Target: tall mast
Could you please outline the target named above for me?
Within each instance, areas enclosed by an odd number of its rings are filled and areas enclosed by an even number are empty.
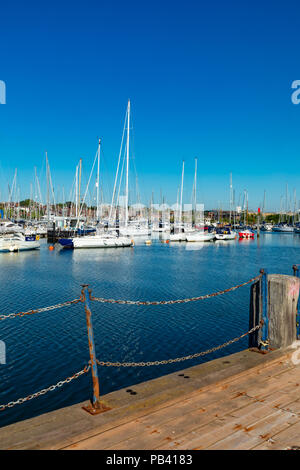
[[[194,188],[193,201],[192,220],[192,225],[194,226],[196,222],[196,218],[197,202],[197,158],[195,158],[195,165],[194,184]]]
[[[233,188],[233,230],[236,224],[236,214],[235,199],[235,191]]]
[[[82,164],[82,160],[80,157],[79,166],[79,178],[78,195],[78,205],[80,209],[81,193],[80,195],[81,191],[81,180]]]
[[[196,212],[197,196],[197,158],[195,158],[195,166],[194,183],[194,209]]]
[[[97,175],[97,197],[96,195],[97,201],[97,210],[96,215],[97,223],[99,220],[99,193],[100,181],[99,177],[100,173],[100,149],[101,139],[99,139],[98,152],[98,158]]]
[[[288,185],[286,182],[286,224],[288,221]]]
[[[129,138],[130,118],[130,100],[128,100],[128,104],[127,123],[127,146],[126,151],[127,149],[126,160],[126,178],[125,197],[125,226],[129,225],[128,224],[128,186],[129,180],[128,182],[129,174]]]
[[[244,225],[246,225],[246,216],[247,200],[247,195],[246,190],[245,188],[244,193],[243,209],[244,211]]]
[[[297,202],[296,193],[296,189],[294,189],[294,204],[293,219],[293,225],[295,224],[296,220],[296,208]]]
[[[233,192],[232,181],[232,173],[230,173],[230,211],[229,220],[229,224],[231,224],[232,208],[232,204],[233,194],[232,190]]]
[[[181,187],[180,204],[180,214],[179,218],[181,226],[182,226],[182,205],[183,193],[183,189],[184,173],[184,160],[183,163],[182,170]]]
[[[76,166],[75,181],[75,216],[78,217],[78,165]]]
[[[34,185],[34,201],[35,205],[34,203],[35,213],[35,219],[37,222],[37,211],[38,213],[37,208],[37,176],[36,167],[34,167],[35,176]]]
[[[30,193],[29,208],[29,218],[31,221],[32,209],[32,203],[33,187],[31,182],[30,185]]]
[[[49,185],[49,167],[47,153],[46,151],[46,169],[47,187],[47,219],[49,223],[50,217],[50,202]]]

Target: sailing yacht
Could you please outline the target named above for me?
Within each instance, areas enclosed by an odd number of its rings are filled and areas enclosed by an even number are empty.
[[[187,234],[186,237],[186,241],[189,242],[208,242],[213,241],[216,237],[215,233],[211,233],[202,231],[196,231],[193,233]]]
[[[272,228],[273,231],[276,232],[293,233],[294,231],[294,227],[285,223],[279,223],[278,225],[274,225]]]
[[[215,238],[218,240],[233,240],[237,238],[237,233],[229,227],[224,227],[222,228],[218,228],[216,231]]]
[[[67,238],[65,239],[63,238],[59,239],[59,244],[64,248],[70,248],[74,249],[83,248],[109,248],[128,247],[133,246],[133,241],[126,237],[118,237],[114,234],[100,234],[98,235],[91,235],[80,237]]]
[[[270,232],[272,231],[273,227],[274,226],[270,223],[263,223],[260,228],[261,231]]]
[[[61,238],[58,241],[60,245],[64,248],[71,248],[75,249],[80,248],[109,248],[128,247],[133,246],[133,240],[126,237],[119,237],[117,233],[110,233],[102,232],[98,229],[95,235],[90,235],[81,236],[77,237]],[[97,189],[99,185],[100,152],[100,147],[101,141],[99,140],[98,148],[89,179],[86,190],[80,210],[78,215],[77,222],[74,233],[77,231],[81,214],[85,201],[89,186],[90,181],[97,158],[98,160]],[[99,198],[97,194],[97,214],[99,214],[99,210],[98,208],[99,202]]]
[[[184,223],[183,224],[182,204],[183,192],[184,172],[184,160],[182,165],[181,186],[180,200],[179,209],[179,220],[177,221],[176,228],[174,226],[174,232],[170,234],[170,241],[179,242],[185,241],[187,240],[187,236],[184,230],[185,230]]]
[[[130,120],[131,104],[129,99],[128,101],[122,139],[117,168],[114,185],[110,211],[109,220],[112,221],[112,213],[114,206],[116,209],[116,214],[119,209],[119,203],[120,189],[122,181],[123,169],[125,165],[125,193],[123,198],[123,206],[125,210],[125,214],[123,213],[124,220],[123,220],[118,228],[120,235],[131,238],[148,236],[152,233],[147,220],[142,220],[138,218],[134,220],[129,220],[129,168],[130,146]],[[121,157],[123,146],[123,142],[125,134],[125,128],[126,130],[126,142],[124,152],[124,156],[123,167],[119,178],[119,171]],[[116,197],[116,192],[118,177],[119,179],[119,189]],[[118,219],[117,214],[115,219]]]

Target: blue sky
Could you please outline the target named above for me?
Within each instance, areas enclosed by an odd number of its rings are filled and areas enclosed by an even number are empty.
[[[266,189],[267,210],[279,209],[281,195],[285,195],[286,182],[291,195],[295,189],[300,200],[300,107],[291,103],[291,83],[300,78],[299,38],[300,34],[300,5],[295,1],[184,1],[88,1],[54,2],[13,1],[1,6],[0,17],[0,79],[5,81],[7,88],[7,104],[0,106],[0,198],[7,197],[7,183],[12,183],[15,168],[17,168],[21,197],[30,196],[30,182],[34,183],[34,165],[38,170],[42,186],[45,187],[45,150],[49,157],[56,196],[60,200],[63,186],[67,197],[70,191],[79,157],[83,159],[83,181],[87,180],[97,147],[98,137],[102,138],[103,159],[102,174],[104,197],[109,201],[116,167],[127,102],[131,98],[134,140],[132,144],[142,202],[149,202],[153,190],[155,202],[159,202],[161,192],[169,203],[176,202],[177,188],[180,183],[182,160],[185,160],[185,178],[184,201],[190,203],[194,168],[194,157],[198,157],[198,200],[208,207],[227,206],[229,198],[229,175],[231,171],[237,200],[246,187],[249,194],[249,206],[256,209],[261,203]],[[135,174],[130,181],[135,184]]]

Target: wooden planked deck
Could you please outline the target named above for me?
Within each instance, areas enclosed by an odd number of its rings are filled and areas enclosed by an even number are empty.
[[[264,366],[241,377],[237,376],[220,383],[216,386],[210,386],[197,393],[193,392],[179,402],[165,404],[159,409],[108,430],[98,433],[94,436],[66,447],[66,449],[152,449],[166,449],[170,450],[189,449],[223,449],[287,449],[300,447],[300,367],[284,361],[274,365]]]
[[[277,350],[266,355],[245,351],[133,386],[136,393],[133,397],[123,389],[103,397],[112,410],[93,417],[81,409],[82,404],[75,405],[8,426],[0,429],[0,449],[47,449],[90,450],[94,449],[121,450],[152,450],[237,449],[250,450],[268,449],[272,450],[300,448],[300,365],[294,365],[291,360],[292,351],[283,351]]]

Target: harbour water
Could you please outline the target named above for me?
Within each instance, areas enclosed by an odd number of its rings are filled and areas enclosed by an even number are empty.
[[[47,242],[43,240],[39,251],[16,253],[2,253],[0,258],[1,302],[0,314],[24,311],[78,298],[83,282],[89,285],[96,297],[132,300],[167,300],[194,297],[222,290],[244,282],[257,275],[260,268],[265,268],[271,273],[292,274],[292,266],[300,261],[300,234],[261,233],[260,239],[207,243],[202,245],[182,243],[165,244],[156,239],[150,247],[140,242],[131,248],[76,250],[48,250]],[[205,300],[183,304],[159,306],[143,306],[91,303],[97,358],[102,361],[123,362],[154,361],[180,357],[206,350],[219,345],[248,331],[249,296],[250,289],[249,284],[235,291]],[[6,364],[0,364],[0,404],[5,404],[53,385],[80,370],[88,363],[89,356],[86,323],[83,304],[31,315],[0,321],[0,340],[6,344]],[[249,341],[245,338],[234,344],[200,358],[169,365],[129,368],[99,367],[100,391],[102,395],[112,391],[245,349]],[[8,424],[88,399],[91,394],[91,375],[87,374],[62,387],[28,402],[0,412],[0,427]]]

